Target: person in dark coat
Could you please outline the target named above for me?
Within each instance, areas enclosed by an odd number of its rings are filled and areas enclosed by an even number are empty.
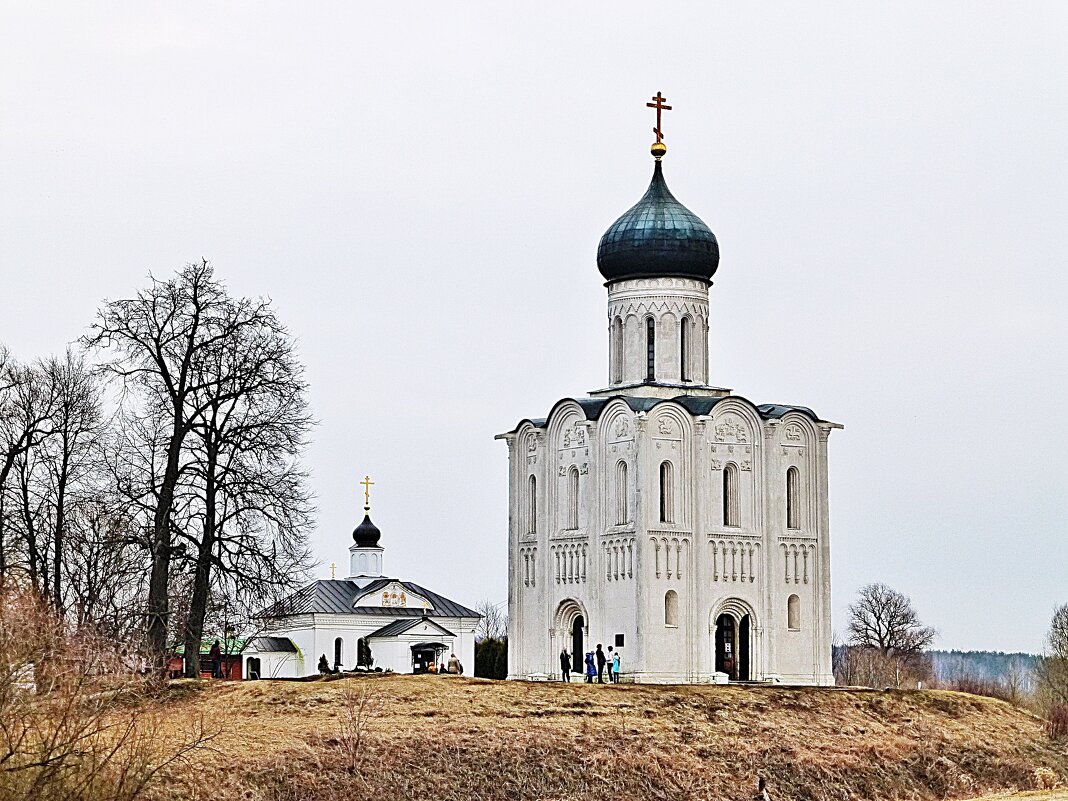
[[[209,658],[211,662],[211,674],[212,678],[220,678],[222,674],[221,664],[222,660],[221,648],[218,640],[215,640],[209,651]]]
[[[586,670],[586,683],[594,683],[594,678],[597,672],[594,662],[594,656],[593,652],[587,652],[585,656],[584,662]]]
[[[563,649],[559,656],[562,680],[564,682],[570,682],[571,662],[571,658],[566,649]]]
[[[603,673],[607,660],[601,644],[597,644],[595,656],[597,668],[597,683],[604,683]]]

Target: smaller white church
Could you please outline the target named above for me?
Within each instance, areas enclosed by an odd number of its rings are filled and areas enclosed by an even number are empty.
[[[349,575],[343,579],[317,580],[261,613],[263,635],[250,640],[242,653],[245,678],[295,678],[316,674],[324,656],[330,670],[378,669],[400,673],[428,673],[431,664],[444,665],[454,653],[468,675],[474,671],[474,632],[480,616],[477,612],[412,582],[384,576],[380,529],[370,520],[369,491],[370,479],[365,477],[365,517],[352,533]]]

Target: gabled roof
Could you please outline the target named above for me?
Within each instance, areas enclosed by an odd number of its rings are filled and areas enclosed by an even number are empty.
[[[367,639],[374,638],[382,638],[400,635],[408,631],[421,623],[426,623],[432,626],[440,633],[447,636],[456,636],[455,634],[437,623],[424,617],[417,619],[407,619],[394,621],[367,635]]]
[[[710,414],[714,406],[726,400],[741,400],[755,408],[763,419],[779,419],[790,412],[798,412],[806,415],[816,422],[824,422],[811,408],[795,405],[767,404],[756,405],[739,395],[716,396],[682,395],[668,399],[652,397],[639,397],[620,394],[609,397],[567,398],[557,402],[553,409],[565,401],[573,401],[582,409],[587,420],[597,420],[606,406],[612,401],[618,399],[623,400],[633,412],[649,412],[660,403],[675,403],[682,406],[694,416],[701,416]],[[527,419],[520,421],[513,431],[528,422],[536,428],[545,428],[549,418]]]
[[[307,614],[348,614],[375,615],[387,617],[407,617],[420,610],[403,607],[361,607],[357,610],[353,608],[356,600],[365,595],[375,592],[392,583],[399,583],[412,593],[427,599],[433,607],[428,611],[436,617],[471,618],[481,617],[478,613],[462,605],[413,583],[391,578],[380,578],[361,588],[352,580],[316,580],[295,593],[261,612],[260,617],[276,618]]]

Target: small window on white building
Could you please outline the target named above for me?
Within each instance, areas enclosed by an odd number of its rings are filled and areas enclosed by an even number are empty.
[[[673,590],[669,590],[665,596],[665,625],[675,627],[678,625],[678,597],[677,592]]]
[[[568,478],[568,505],[567,528],[571,530],[579,529],[579,473],[577,467],[573,466],[569,469]]]
[[[794,594],[789,596],[788,603],[788,628],[791,630],[800,630],[801,626],[800,619],[800,600],[798,595]]]
[[[728,463],[723,471],[723,525],[730,527],[739,526],[738,479],[738,473],[737,466],[733,463]]]
[[[341,669],[343,662],[343,638],[336,638],[334,645],[334,669],[336,670]]]
[[[799,472],[797,467],[792,466],[787,470],[786,479],[787,523],[787,529],[800,529],[800,499]]]
[[[673,470],[672,464],[668,461],[663,461],[660,466],[660,522],[671,523],[675,522],[674,517],[674,503]]]

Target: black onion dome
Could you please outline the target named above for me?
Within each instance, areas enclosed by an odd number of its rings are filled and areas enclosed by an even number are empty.
[[[373,523],[370,519],[369,514],[365,514],[363,521],[357,526],[352,535],[355,543],[361,547],[377,547],[381,534],[380,530]]]
[[[656,160],[653,177],[648,189],[640,201],[613,223],[600,240],[597,255],[598,269],[607,281],[638,277],[681,276],[711,280],[719,265],[719,248],[715,235],[701,219],[674,198],[667,186],[663,174],[661,161]]]

